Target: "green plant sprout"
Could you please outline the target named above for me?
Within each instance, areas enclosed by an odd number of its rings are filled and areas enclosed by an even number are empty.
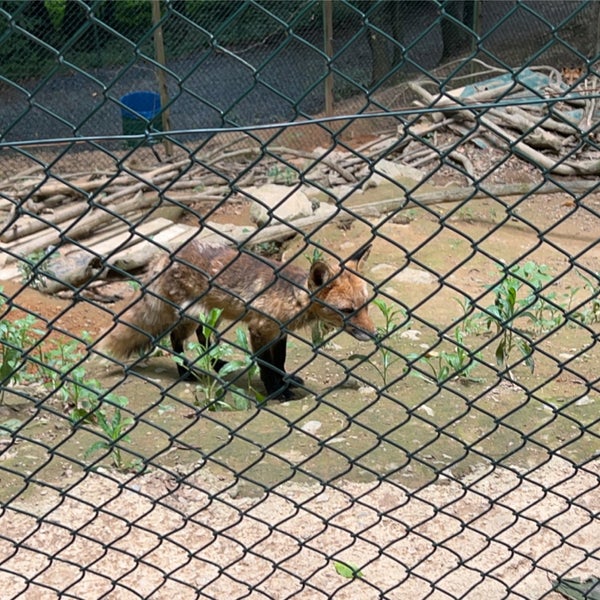
[[[6,316],[6,311],[0,323],[0,381],[2,389],[0,393],[0,405],[4,400],[4,393],[7,387],[14,384],[33,381],[39,382],[47,391],[49,395],[56,395],[64,404],[73,406],[70,415],[71,420],[74,425],[83,420],[97,423],[110,441],[99,441],[88,449],[86,456],[100,449],[110,449],[114,467],[120,470],[131,467],[124,463],[119,449],[114,446],[114,442],[121,439],[128,441],[123,435],[126,429],[133,423],[132,419],[123,419],[120,409],[126,406],[128,399],[110,394],[104,400],[113,406],[113,413],[110,419],[98,401],[105,393],[98,381],[88,377],[84,367],[80,364],[84,354],[76,350],[82,341],[76,340],[55,344],[48,350],[43,349],[42,344],[38,343],[44,332],[33,327],[37,319],[32,315],[11,321]],[[0,308],[6,301],[0,290]],[[32,349],[37,343],[34,357]],[[84,339],[90,337],[84,332]]]
[[[264,402],[265,397],[252,387],[252,379],[258,372],[258,366],[253,358],[246,332],[241,328],[236,329],[236,344],[210,342],[223,310],[214,308],[207,314],[202,314],[199,318],[205,343],[197,342],[189,342],[188,349],[196,355],[192,362],[193,372],[197,379],[196,388],[196,396],[198,404],[211,410],[247,410],[251,403],[248,393],[252,394],[254,400],[259,403]],[[224,378],[231,373],[244,368],[247,378],[248,392],[239,387],[225,382]],[[244,358],[229,360],[234,353],[235,349],[241,350]],[[225,401],[225,395],[228,390],[232,393],[232,403]],[[176,359],[183,362],[183,358]]]
[[[531,307],[531,294],[529,295],[530,301],[519,300],[518,293],[523,285],[522,279],[515,276],[517,272],[522,276],[523,272],[516,268],[512,268],[499,284],[491,289],[494,296],[494,303],[487,308],[483,318],[488,329],[494,326],[500,337],[500,341],[495,351],[495,356],[498,366],[507,368],[509,378],[514,381],[514,377],[508,366],[512,354],[515,349],[520,353],[532,373],[535,367],[530,343],[516,328],[516,320],[520,318],[526,318],[536,323],[536,313],[523,307]]]
[[[42,249],[32,253],[18,262],[17,267],[21,275],[21,281],[34,289],[40,289],[46,287],[47,275],[53,275],[53,272],[47,266],[51,261],[60,255],[59,252],[55,251],[49,254],[47,251]]]
[[[481,334],[484,329],[482,325],[482,313],[474,311],[473,305],[469,297],[462,300],[458,298],[453,299],[458,303],[462,310],[463,315],[459,322],[460,324],[460,329],[464,336]]]
[[[361,354],[353,354],[345,360],[358,360],[366,363],[372,366],[382,379],[384,386],[388,385],[391,367],[403,358],[400,354],[393,350],[388,346],[381,343],[383,341],[389,340],[392,336],[396,335],[401,325],[398,321],[399,315],[404,321],[406,318],[406,313],[403,309],[379,299],[374,299],[373,304],[378,308],[384,319],[384,326],[377,329],[377,345],[378,349],[376,353],[381,359],[381,364],[373,359],[369,356]]]
[[[19,319],[9,320],[8,315],[11,309],[2,312],[0,323],[0,406],[4,401],[4,394],[7,387],[27,380],[27,366],[31,359],[29,355],[30,349],[36,340],[35,334],[39,333],[34,327],[36,320],[35,315],[29,314]],[[0,287],[0,310],[6,303],[7,298]]]
[[[563,321],[562,311],[556,304],[557,293],[551,292],[542,297],[542,288],[553,279],[546,265],[539,265],[533,261],[529,261],[522,266],[516,266],[510,269],[510,275],[525,283],[530,292],[524,299],[518,300],[519,307],[527,309],[526,315],[529,319],[535,333],[540,334],[557,326]]]
[[[322,346],[326,337],[334,330],[333,326],[327,323],[321,321],[317,321],[311,325],[311,338],[313,349]],[[318,261],[324,260],[324,253],[318,248],[313,248],[312,255],[308,254],[304,254],[304,258],[306,258],[311,266]]]
[[[26,366],[29,360],[28,355],[29,349],[36,339],[32,336],[33,326],[36,320],[32,314],[13,321],[3,318],[0,322],[0,406],[4,401],[4,392],[8,386],[21,383],[27,379]]]
[[[469,382],[474,383],[482,380],[474,377],[470,374],[477,364],[472,355],[466,348],[464,340],[466,333],[462,328],[455,328],[453,333],[456,342],[453,352],[439,351],[441,352],[428,352],[424,355],[414,353],[407,356],[408,360],[417,360],[426,364],[431,371],[432,377],[418,371],[413,374],[426,380],[442,384],[452,379],[457,379],[463,382]],[[479,353],[475,356],[479,357]]]
[[[600,274],[595,274],[592,278],[586,276],[578,270],[576,268],[576,274],[583,280],[585,289],[590,294],[590,300],[583,308],[575,314],[575,318],[585,324],[592,324],[600,322],[600,287],[599,283],[600,279]]]
[[[279,184],[290,186],[298,181],[298,177],[296,171],[289,166],[286,165],[283,169],[276,165],[272,165],[267,172],[267,178],[274,183]]]
[[[334,561],[334,567],[337,573],[344,578],[351,579],[364,578],[364,574],[362,572],[356,564],[339,561]]]
[[[127,407],[128,401],[126,397],[109,394],[103,398],[103,402],[112,405],[112,415],[110,418],[108,412],[104,409],[94,411],[95,418],[100,428],[107,439],[100,440],[92,444],[87,450],[84,455],[86,459],[93,454],[99,451],[108,451],[111,457],[112,463],[115,469],[122,472],[132,470],[139,470],[139,465],[134,461],[128,463],[124,459],[120,448],[117,444],[121,442],[131,443],[131,439],[126,433],[136,421],[131,417],[123,417],[121,409]]]

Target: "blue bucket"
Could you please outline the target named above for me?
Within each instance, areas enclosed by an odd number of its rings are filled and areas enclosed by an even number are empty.
[[[161,122],[161,105],[160,96],[158,93],[146,91],[138,91],[127,94],[120,98],[121,103],[125,106],[121,110],[123,133],[126,135],[137,135],[144,134],[148,131],[155,131],[160,130]],[[128,140],[129,145],[134,146],[140,143],[136,140]],[[153,138],[148,143],[156,143],[158,138]]]

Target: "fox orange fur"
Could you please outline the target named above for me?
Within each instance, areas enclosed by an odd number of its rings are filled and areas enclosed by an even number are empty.
[[[164,335],[170,334],[173,351],[182,355],[185,341],[195,332],[201,344],[206,344],[198,318],[199,314],[217,308],[222,310],[221,318],[245,323],[248,327],[251,346],[259,365],[261,378],[270,397],[291,398],[289,385],[302,384],[301,378],[285,373],[286,333],[320,320],[346,331],[362,342],[374,338],[375,327],[368,313],[369,290],[366,281],[357,274],[371,247],[363,247],[341,264],[334,267],[321,260],[314,261],[308,273],[300,268],[257,257],[227,247],[211,246],[193,240],[171,255],[163,257],[154,263],[140,294],[118,318],[109,333],[100,343],[98,350],[111,356],[122,359],[153,347]],[[178,363],[180,377],[193,378],[187,363]]]

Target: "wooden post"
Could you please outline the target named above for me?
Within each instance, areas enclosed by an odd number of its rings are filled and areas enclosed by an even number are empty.
[[[330,60],[333,56],[334,52],[333,47],[333,0],[323,0],[324,49],[325,53]],[[329,71],[325,81],[325,116],[333,116],[334,104],[334,76],[328,66]]]
[[[161,18],[160,0],[152,0],[152,20],[154,28],[154,37],[155,55],[157,62],[161,65],[166,67],[166,56],[164,46],[164,40],[162,26],[160,22]],[[161,106],[164,107],[168,105],[169,99],[167,84],[164,70],[160,68],[156,68],[156,74],[161,102]],[[167,132],[171,130],[170,119],[170,108],[165,108],[161,114],[163,131]],[[173,154],[171,141],[165,137],[163,141],[166,154],[170,157]]]

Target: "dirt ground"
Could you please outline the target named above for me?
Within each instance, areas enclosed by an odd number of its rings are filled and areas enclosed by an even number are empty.
[[[560,598],[551,588],[557,576],[582,577],[600,573],[600,511],[597,408],[600,396],[593,382],[597,377],[596,325],[558,329],[540,343],[541,356],[534,375],[517,366],[515,383],[496,377],[491,337],[482,332],[473,338],[483,357],[474,383],[450,382],[439,388],[421,377],[406,375],[404,359],[394,364],[388,385],[381,386],[379,357],[352,370],[358,384],[346,382],[352,354],[375,352],[339,334],[314,356],[308,336],[291,340],[289,367],[300,371],[312,391],[294,401],[241,411],[196,411],[197,392],[191,384],[174,383],[175,365],[170,356],[153,356],[125,376],[119,367],[93,358],[85,368],[106,387],[128,398],[127,409],[137,422],[120,445],[128,459],[142,459],[148,466],[144,473],[115,471],[107,454],[86,457],[85,451],[98,436],[93,427],[71,428],[64,405],[53,396],[36,402],[34,388],[7,392],[0,423],[17,418],[22,424],[16,435],[0,437],[0,587],[3,598],[219,598],[449,599]],[[408,315],[390,345],[403,357],[436,346],[440,331],[463,317],[457,298],[475,297],[483,307],[490,303],[486,290],[498,280],[498,261],[533,260],[552,271],[557,297],[563,298],[579,285],[571,262],[599,273],[600,196],[589,196],[577,211],[568,196],[537,196],[510,208],[490,199],[439,209],[438,215],[415,209],[394,222],[382,216],[344,230],[330,224],[313,237],[342,257],[375,234],[374,245],[365,273],[380,298],[406,308]],[[80,337],[85,330],[96,340],[127,300],[106,304],[96,299],[47,297],[12,280],[0,284],[13,309],[11,319],[28,313],[40,316],[42,328],[54,330],[54,339]],[[364,576],[348,579],[336,572],[335,560],[357,565]],[[128,297],[129,285],[118,282],[102,292]],[[284,257],[303,249],[298,239],[284,249]],[[379,327],[383,314],[371,309]]]

